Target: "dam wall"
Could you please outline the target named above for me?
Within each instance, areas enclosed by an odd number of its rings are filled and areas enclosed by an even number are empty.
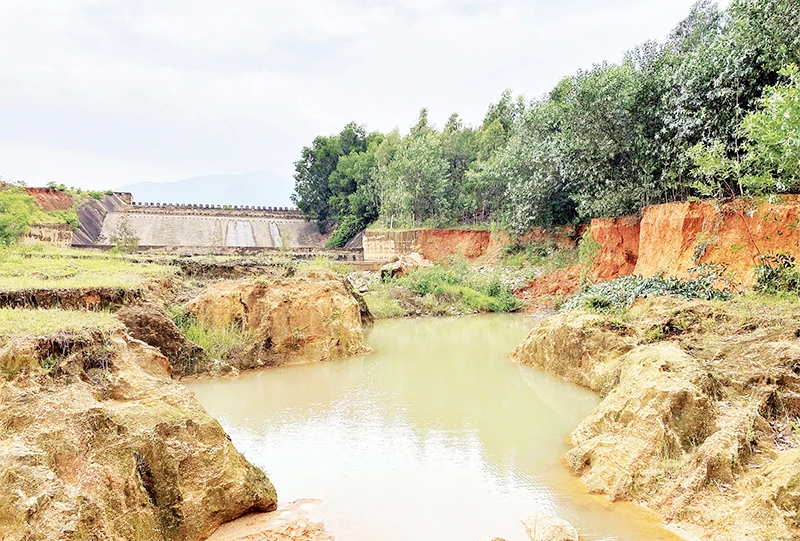
[[[299,210],[282,207],[270,207],[152,204],[147,203],[134,203],[107,213],[95,244],[115,244],[115,239],[135,237],[140,246],[157,247],[269,248],[321,248],[326,240],[313,223],[307,222]]]

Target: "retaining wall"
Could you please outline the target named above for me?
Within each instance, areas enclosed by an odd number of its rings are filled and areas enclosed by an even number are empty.
[[[19,242],[26,245],[42,243],[59,247],[68,247],[72,245],[73,239],[73,233],[72,226],[65,224],[34,224],[30,226],[28,233],[22,235]]]

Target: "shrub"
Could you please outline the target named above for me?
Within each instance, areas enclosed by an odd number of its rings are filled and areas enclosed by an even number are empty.
[[[761,257],[761,261],[754,270],[756,281],[755,289],[760,292],[768,294],[777,294],[783,292],[789,292],[796,293],[800,292],[800,269],[797,267],[795,259],[790,255],[782,253],[776,254],[768,254]]]
[[[584,310],[603,313],[624,309],[631,305],[636,298],[643,297],[668,296],[689,300],[697,299],[710,300],[727,300],[732,296],[729,287],[720,288],[719,284],[724,283],[724,278],[719,269],[705,266],[694,270],[695,277],[689,279],[665,278],[661,275],[647,278],[633,275],[621,277],[612,281],[591,285],[565,302],[561,307],[561,311]]]

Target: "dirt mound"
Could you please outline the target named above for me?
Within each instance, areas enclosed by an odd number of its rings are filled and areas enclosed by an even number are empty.
[[[515,295],[525,302],[526,306],[534,310],[543,307],[551,307],[559,300],[575,294],[580,288],[582,268],[578,264],[571,267],[553,270],[534,279],[523,288],[513,291]]]
[[[276,508],[276,493],[266,476],[237,452],[218,422],[206,414],[189,391],[169,379],[167,360],[153,348],[119,333],[103,338],[59,336],[60,350],[50,351],[44,360],[40,340],[15,339],[0,350],[0,367],[6,376],[0,377],[0,529],[5,540],[106,539],[201,541],[210,535],[219,525],[254,511],[266,511]],[[9,376],[8,367],[16,367],[15,376]]]
[[[208,359],[203,349],[187,339],[167,313],[153,305],[134,305],[125,307],[116,312],[116,317],[121,320],[132,337],[158,349],[168,359],[173,370],[173,375],[177,377],[193,374],[203,369]]]
[[[800,413],[800,313],[794,305],[759,307],[746,299],[725,304],[658,299],[637,301],[623,319],[577,313],[561,314],[538,323],[524,343],[512,354],[518,362],[538,365],[576,383],[600,391],[604,399],[570,436],[574,447],[566,456],[569,463],[591,491],[605,493],[611,498],[644,501],[671,521],[684,521],[704,532],[704,539],[794,540],[800,538],[800,438],[792,427]]]
[[[370,348],[364,343],[361,308],[351,286],[342,279],[331,275],[321,275],[267,282],[219,282],[211,285],[186,306],[203,323],[222,328],[235,324],[253,337],[254,345],[243,368],[293,363],[327,361],[366,353]]]

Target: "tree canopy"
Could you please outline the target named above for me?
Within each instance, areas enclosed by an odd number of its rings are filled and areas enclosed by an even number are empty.
[[[563,78],[549,93],[529,102],[505,90],[477,127],[467,125],[454,113],[441,130],[431,125],[425,108],[408,132],[368,133],[364,126],[350,122],[339,135],[317,137],[296,162],[294,201],[309,219],[316,220],[321,231],[333,231],[328,244],[340,247],[353,235],[377,220],[384,227],[436,226],[492,222],[516,232],[571,223],[600,216],[617,216],[639,211],[643,206],[698,196],[723,196],[800,191],[799,150],[800,24],[796,0],[734,0],[726,11],[709,1],[700,0],[663,43],[647,42],[628,52],[620,63],[604,62]]]

